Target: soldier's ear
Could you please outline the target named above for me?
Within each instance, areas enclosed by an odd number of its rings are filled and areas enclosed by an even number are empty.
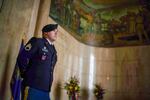
[[[44,32],[43,35],[44,38],[47,38],[47,32]]]

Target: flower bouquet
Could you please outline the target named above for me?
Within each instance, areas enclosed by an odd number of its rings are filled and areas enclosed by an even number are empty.
[[[95,84],[95,86],[93,92],[97,100],[102,100],[103,98],[103,94],[105,93],[103,88],[99,85]]]
[[[66,91],[67,89],[67,95],[68,93],[69,100],[78,100],[79,93],[80,89],[79,82],[76,77],[71,77],[69,81],[70,82],[66,82],[64,88]]]

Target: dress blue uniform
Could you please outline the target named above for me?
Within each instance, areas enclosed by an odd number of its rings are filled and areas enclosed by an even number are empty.
[[[47,92],[49,92],[51,89],[51,87],[53,79],[53,73],[54,67],[56,63],[57,59],[56,51],[54,45],[50,45],[46,38],[38,38],[32,37],[34,38],[31,38],[24,48],[20,53],[17,60],[20,67],[20,70],[22,74],[23,80],[24,78],[23,82],[24,86],[28,86],[33,88]]]

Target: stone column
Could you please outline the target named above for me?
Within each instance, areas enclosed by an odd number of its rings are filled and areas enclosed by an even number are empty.
[[[49,16],[50,5],[50,1],[52,0],[41,0],[40,3],[40,7],[38,8],[40,8],[38,12],[38,16],[37,20],[36,27],[34,35],[36,37],[41,37],[42,33],[41,35],[41,31],[43,27],[43,26],[47,24]]]
[[[27,38],[28,39],[32,36],[35,28],[37,13],[39,4],[38,4],[40,0],[4,0],[2,10],[1,8],[0,17],[0,49],[1,47],[0,52],[0,99],[3,100],[10,100],[11,95],[10,90],[10,82],[13,71],[15,66],[16,60],[20,46],[23,36],[24,34]]]

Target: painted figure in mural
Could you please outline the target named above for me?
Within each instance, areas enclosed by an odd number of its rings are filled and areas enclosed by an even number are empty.
[[[70,26],[72,21],[74,8],[73,9],[74,0],[65,0],[64,7],[65,7],[64,11],[65,9],[64,13],[65,12],[64,16],[65,14],[65,22],[68,27],[72,27]]]
[[[101,20],[101,16],[99,12],[95,12],[97,13],[93,16],[95,17],[94,20],[94,25],[93,23],[94,31],[95,33],[100,34],[100,26]]]
[[[19,63],[19,68],[21,72],[23,80],[22,87],[22,100],[50,100],[49,91],[50,93],[52,83],[53,81],[53,75],[54,67],[56,63],[57,59],[57,53],[54,46],[53,42],[56,40],[57,36],[57,31],[58,24],[49,24],[45,26],[44,26],[42,30],[42,38],[36,38],[34,37],[30,39],[23,49],[19,54],[17,59],[18,65]]]
[[[148,40],[149,42],[149,38],[147,33],[144,28],[144,20],[141,12],[139,12],[136,17],[136,31],[138,35],[140,42],[144,42],[143,38],[143,34],[144,36],[147,42]]]
[[[128,16],[128,33],[131,34],[135,33],[136,31],[135,27],[136,29],[136,23],[135,18],[136,20],[136,14],[133,12],[127,12]]]
[[[62,10],[63,6],[64,8],[62,0],[56,0],[55,3],[55,5],[58,5],[54,7],[56,7],[56,12],[55,12],[59,18],[59,19],[63,19],[64,15],[63,14],[63,8]]]
[[[146,30],[147,33],[150,34],[150,11],[144,7],[143,6],[142,10],[144,18],[144,26]]]
[[[73,12],[72,24],[72,28],[75,32],[79,32],[80,24],[80,17],[77,11],[75,9]]]

